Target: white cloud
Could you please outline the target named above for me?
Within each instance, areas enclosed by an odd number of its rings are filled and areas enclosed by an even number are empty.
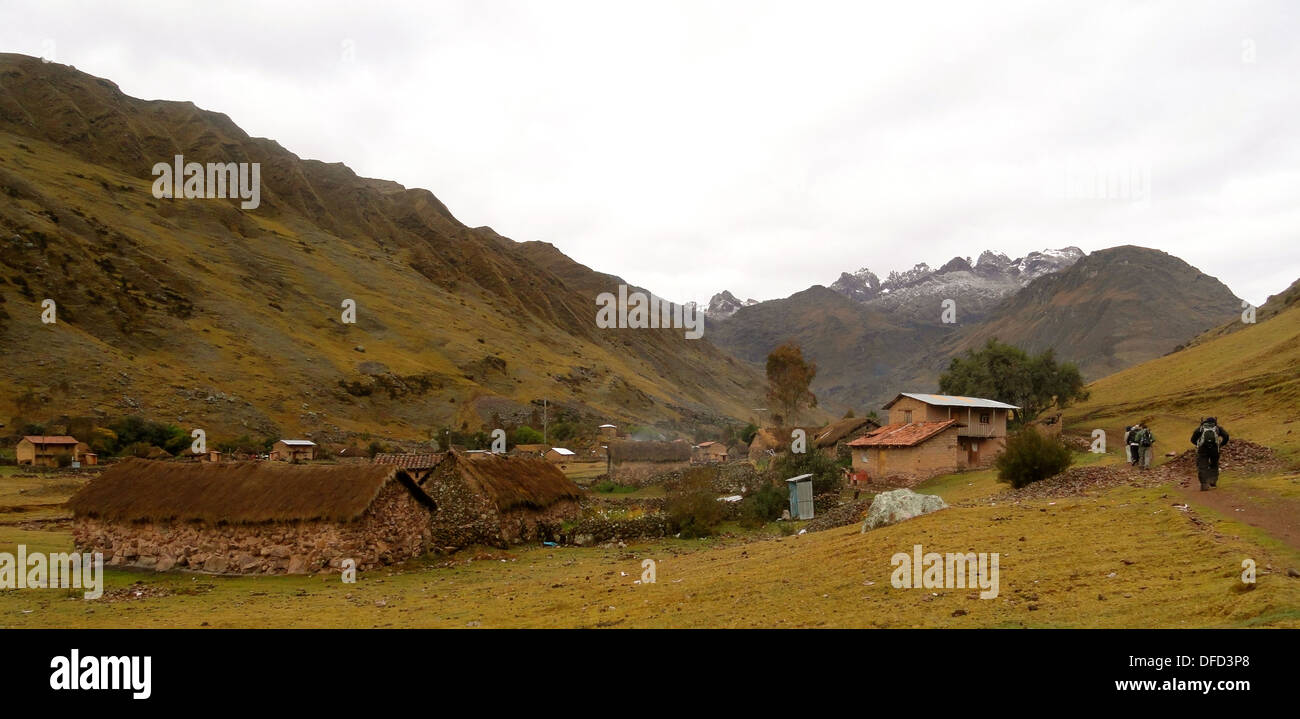
[[[1289,3],[910,3],[906,4],[699,2],[645,4],[545,1],[397,4],[228,2],[192,8],[125,2],[92,6],[54,2],[1,11],[0,46],[13,51],[42,54],[112,80],[137,97],[183,99],[227,114],[252,135],[271,137],[301,156],[346,163],[359,173],[430,189],[469,225],[488,225],[517,240],[548,240],[579,261],[677,299],[701,300],[725,287],[741,297],[780,297],[867,265],[879,273],[995,249],[1014,255],[1042,247],[1145,245],[1181,256],[1255,303],[1300,276],[1300,215],[1294,205],[1300,138],[1292,129],[1299,110],[1300,46],[1291,38],[1300,10]],[[1149,167],[1149,202],[1098,202],[1055,190],[1069,169]]]

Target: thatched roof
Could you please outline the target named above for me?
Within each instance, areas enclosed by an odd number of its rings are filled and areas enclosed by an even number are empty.
[[[684,442],[615,440],[608,442],[610,458],[614,462],[628,462],[632,461],[649,462],[689,462],[691,458],[691,446]]]
[[[420,500],[432,505],[432,501],[398,466],[346,464],[301,466],[272,462],[204,463],[172,463],[130,459],[112,466],[76,493],[67,503],[77,517],[95,517],[112,521],[165,520],[241,523],[304,520],[350,521],[362,515],[389,481],[400,481]]]
[[[483,493],[502,511],[522,506],[542,509],[564,499],[578,499],[583,495],[577,485],[552,463],[534,456],[506,456],[490,454],[473,459],[452,451],[445,460],[446,466],[440,465],[439,471],[448,468],[459,472],[462,478],[474,489]]]
[[[377,453],[373,459],[373,464],[395,466],[407,469],[426,469],[434,467],[445,457],[447,453],[438,452],[434,453]]]
[[[831,447],[847,436],[856,432],[869,425],[873,428],[879,427],[880,423],[868,417],[854,417],[841,419],[831,423],[822,428],[812,437],[814,446],[818,448]]]

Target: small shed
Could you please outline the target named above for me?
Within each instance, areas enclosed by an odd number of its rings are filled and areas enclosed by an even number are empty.
[[[790,514],[792,519],[808,520],[814,518],[814,506],[813,497],[812,474],[803,474],[786,480],[789,490]]]

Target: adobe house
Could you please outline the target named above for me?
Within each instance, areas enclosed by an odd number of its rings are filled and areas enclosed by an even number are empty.
[[[963,454],[958,463],[961,468],[987,466],[1006,446],[1008,415],[1019,407],[985,398],[913,393],[901,393],[883,407],[889,411],[890,424],[906,423],[912,421],[937,421],[952,419],[958,421],[959,450]]]
[[[856,481],[880,481],[888,483],[910,485],[932,476],[990,464],[1005,447],[1009,412],[1019,409],[1013,405],[982,398],[912,393],[901,393],[883,407],[889,412],[889,423],[846,443],[852,454],[852,478]]]
[[[17,465],[53,467],[59,466],[58,461],[60,455],[66,454],[71,461],[79,462],[83,466],[91,466],[97,464],[97,455],[91,451],[88,445],[70,436],[45,436],[24,436],[18,443],[15,451]]]
[[[612,440],[617,438],[617,429],[616,425],[610,424],[603,424],[598,427],[598,437],[602,440]]]
[[[721,443],[713,441],[706,441],[697,445],[692,448],[692,455],[691,462],[694,464],[709,464],[726,462],[728,459],[728,450],[726,446]]]
[[[514,454],[523,455],[544,456],[552,447],[546,444],[516,444],[512,451]]]
[[[831,423],[820,429],[809,438],[813,447],[832,459],[850,458],[851,450],[848,446],[849,442],[860,437],[881,426],[879,422],[868,417],[859,418],[845,418]]]
[[[310,461],[315,458],[316,444],[310,440],[292,439],[281,439],[274,444],[269,456],[272,461],[299,462]]]
[[[420,486],[439,507],[433,518],[432,528],[435,546],[447,550],[478,544],[486,544],[502,548],[522,542],[558,538],[562,522],[580,517],[581,490],[553,464],[541,458],[490,454],[478,459],[471,459],[452,451],[420,481]]]
[[[555,447],[545,451],[544,458],[554,464],[562,465],[567,463],[576,459],[576,454],[567,448]]]
[[[430,550],[435,503],[404,470],[391,465],[292,465],[262,462],[182,463],[130,459],[112,466],[76,493],[67,503],[74,515],[73,539],[78,551],[102,552],[109,563],[166,571],[175,568],[222,574],[274,574],[337,571],[351,558],[359,571],[416,557]]]
[[[848,443],[852,456],[852,479],[856,482],[864,481],[902,486],[911,486],[931,476],[956,471],[958,467],[957,420],[944,420],[935,422],[925,421],[886,425]]]
[[[611,481],[631,485],[640,484],[659,474],[688,467],[691,460],[691,445],[681,441],[654,441],[612,440],[608,444],[609,477]]]

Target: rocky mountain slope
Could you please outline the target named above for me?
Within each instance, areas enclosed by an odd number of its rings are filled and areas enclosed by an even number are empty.
[[[781,341],[796,339],[821,368],[813,388],[832,411],[846,406],[862,412],[877,408],[899,391],[935,391],[938,376],[952,357],[993,337],[1036,351],[1052,347],[1060,359],[1076,362],[1090,380],[1166,353],[1205,330],[1231,319],[1240,303],[1223,284],[1162,251],[1122,246],[1084,256],[1077,248],[1036,253],[1014,260],[987,251],[974,263],[957,257],[936,271],[923,264],[906,273],[892,273],[883,283],[867,270],[841,277],[832,288],[818,286],[786,298],[743,308],[727,319],[710,318],[709,335],[722,346],[755,363]],[[953,299],[956,322],[943,323],[943,300]]]
[[[320,438],[357,434],[420,439],[442,426],[478,430],[491,416],[526,421],[547,398],[552,413],[683,428],[749,414],[762,383],[755,370],[703,340],[686,341],[681,330],[603,330],[595,327],[596,293],[615,290],[621,280],[577,264],[548,244],[515,242],[487,228],[465,227],[431,192],[358,176],[341,164],[301,159],[271,140],[249,137],[229,117],[181,102],[139,100],[124,95],[112,82],[23,55],[0,56],[0,417],[116,416],[134,412],[219,434],[305,434]],[[261,162],[261,205],[249,211],[225,199],[154,199],[151,168],[180,154],[189,162]],[[56,302],[57,323],[41,322],[44,299]],[[356,302],[356,323],[343,323],[343,302]]]

